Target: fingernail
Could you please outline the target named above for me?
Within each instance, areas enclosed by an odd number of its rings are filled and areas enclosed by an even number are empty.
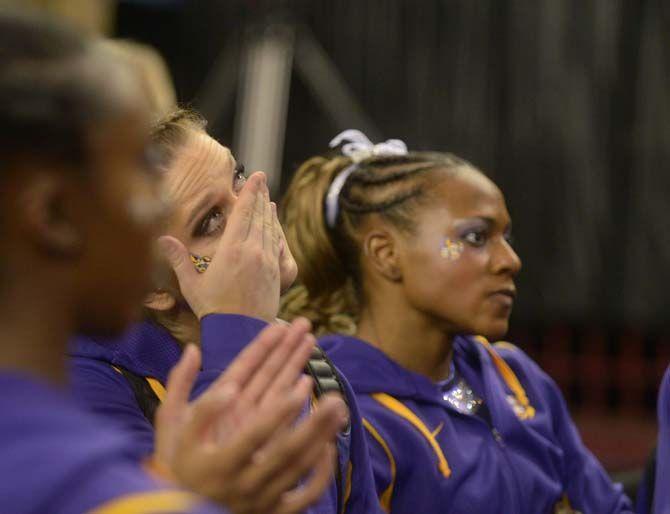
[[[299,317],[294,320],[294,325],[298,328],[309,331],[311,328],[311,324],[310,320],[304,317]]]
[[[193,352],[195,352],[195,348],[194,344],[190,343],[188,344],[187,344],[183,352],[183,357],[190,357]]]

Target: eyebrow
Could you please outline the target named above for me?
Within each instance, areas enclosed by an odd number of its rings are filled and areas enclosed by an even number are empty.
[[[490,227],[496,226],[497,222],[494,218],[486,216],[474,216],[472,217],[468,217],[457,221],[457,224],[464,224],[473,221],[481,221],[485,223]],[[505,226],[505,231],[510,231],[512,228],[512,221],[510,220]]]
[[[187,225],[190,227],[209,205],[213,202],[214,196],[210,191],[197,202],[196,207],[192,210],[190,215],[188,219]]]

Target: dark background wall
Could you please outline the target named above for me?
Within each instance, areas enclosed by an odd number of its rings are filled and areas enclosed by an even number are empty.
[[[524,260],[516,318],[521,321],[592,321],[667,326],[665,292],[670,276],[670,224],[665,203],[670,191],[670,87],[670,4],[661,0],[410,0],[202,1],[188,2],[121,2],[118,34],[157,44],[171,65],[181,102],[195,101],[205,77],[226,45],[243,40],[243,27],[267,15],[276,16],[282,6],[312,30],[384,137],[401,137],[412,148],[450,150],[469,159],[492,176],[504,190],[515,222],[516,245]],[[321,112],[299,77],[293,74],[284,170],[288,178],[298,162],[322,149],[338,128]],[[232,141],[232,111],[211,128],[224,141]]]

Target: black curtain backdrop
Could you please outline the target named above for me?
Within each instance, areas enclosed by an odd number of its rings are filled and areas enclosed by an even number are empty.
[[[385,138],[402,137],[412,149],[448,150],[463,156],[488,173],[503,189],[514,220],[516,247],[524,261],[515,320],[521,323],[591,323],[668,328],[666,290],[670,280],[670,224],[667,204],[670,197],[670,3],[660,0],[343,0],[266,1],[204,0],[188,2],[121,2],[118,34],[156,44],[171,65],[181,101],[193,101],[217,57],[231,41],[243,41],[244,28],[260,19],[288,13],[313,32]],[[299,162],[323,149],[338,128],[321,112],[305,85],[294,73],[285,156],[284,185]],[[233,120],[231,115],[210,128],[225,143],[232,141]]]

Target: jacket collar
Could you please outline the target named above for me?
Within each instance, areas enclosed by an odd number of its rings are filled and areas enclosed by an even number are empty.
[[[75,357],[82,357],[104,361],[112,365],[119,366],[139,375],[153,377],[165,382],[169,372],[179,360],[182,350],[180,345],[172,335],[162,327],[150,321],[146,321],[134,325],[119,338],[110,338],[77,336],[70,344],[68,355]]]

